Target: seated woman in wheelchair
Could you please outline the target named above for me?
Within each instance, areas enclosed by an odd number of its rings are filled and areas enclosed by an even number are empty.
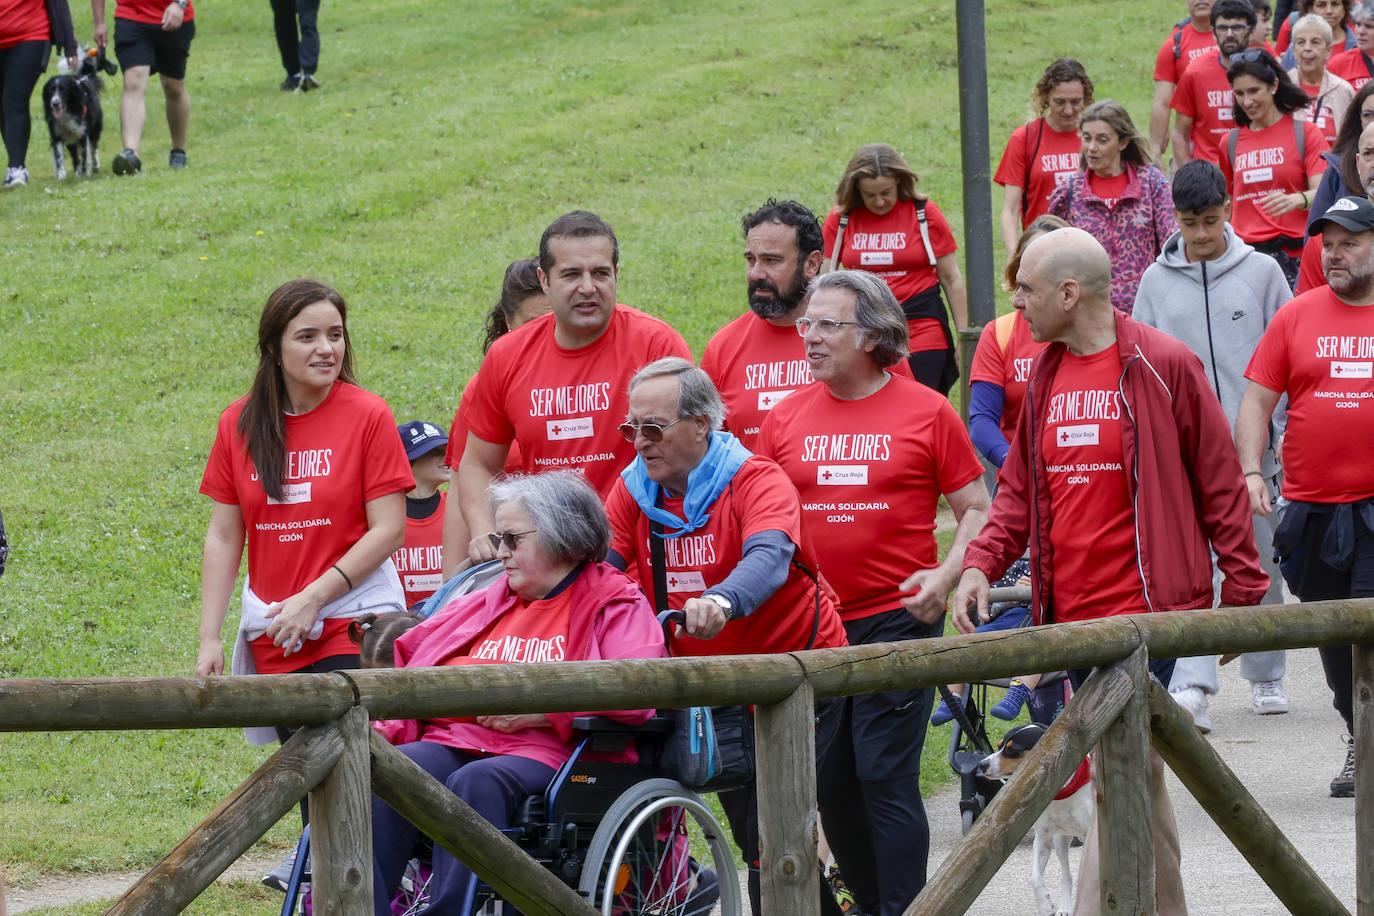
[[[569,470],[508,478],[490,487],[495,530],[490,536],[506,573],[485,590],[462,596],[395,640],[396,665],[410,667],[659,657],[665,655],[663,636],[651,607],[631,579],[604,563],[611,531],[600,499],[581,474]],[[400,750],[496,826],[506,828],[523,797],[542,790],[573,751],[572,712],[377,722],[374,727]],[[420,832],[381,800],[372,798],[375,906],[378,914],[390,914],[390,903]],[[471,873],[448,852],[435,847],[428,913],[461,912]],[[651,717],[650,709],[605,714],[636,724]]]

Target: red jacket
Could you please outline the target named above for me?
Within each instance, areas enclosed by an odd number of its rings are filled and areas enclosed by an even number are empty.
[[[1150,611],[1169,611],[1210,607],[1213,599],[1211,548],[1224,575],[1220,599],[1229,605],[1251,605],[1263,600],[1269,579],[1259,566],[1246,488],[1227,420],[1197,356],[1178,340],[1116,312],[1116,343],[1123,367],[1118,386],[1129,422],[1123,424],[1123,453],[1136,520],[1137,561]],[[1003,467],[988,522],[966,552],[964,566],[980,569],[990,580],[999,578],[1029,544],[1033,586],[1032,611],[1034,624],[1052,623],[1054,586],[1050,539],[1050,494],[1040,447],[1040,417],[1047,414],[1053,379],[1066,348],[1061,342],[1049,345],[1035,363],[1014,440]]]

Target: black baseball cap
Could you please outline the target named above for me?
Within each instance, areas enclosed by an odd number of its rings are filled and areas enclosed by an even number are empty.
[[[436,449],[446,447],[449,439],[439,427],[426,421],[417,420],[397,426],[409,461],[413,461]]]
[[[1331,205],[1322,216],[1312,222],[1309,228],[1309,234],[1317,234],[1322,232],[1329,222],[1353,232],[1374,231],[1374,204],[1364,197],[1347,196],[1341,198]]]

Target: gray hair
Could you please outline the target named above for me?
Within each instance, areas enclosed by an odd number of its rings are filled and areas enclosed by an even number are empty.
[[[1368,22],[1369,21],[1374,21],[1374,0],[1359,0],[1348,5],[1347,10],[1348,17],[1352,22],[1356,20]]]
[[[907,356],[909,338],[907,322],[900,305],[888,285],[874,274],[859,270],[841,270],[817,276],[809,286],[805,300],[809,301],[817,292],[828,289],[845,290],[855,296],[855,320],[863,334],[861,341],[875,343],[872,358],[882,368],[891,367]]]
[[[557,470],[531,475],[512,475],[492,484],[488,488],[491,511],[494,515],[499,507],[512,501],[524,507],[534,523],[538,547],[546,556],[558,561],[582,562],[604,560],[609,547],[611,534],[608,519],[601,499],[582,473],[570,470]]]
[[[656,378],[677,376],[679,384],[677,411],[679,417],[706,416],[712,430],[719,430],[723,428],[726,410],[718,391],[708,374],[685,359],[678,357],[664,357],[641,368],[629,381],[628,390],[632,392],[638,384]]]
[[[1300,17],[1293,25],[1290,33],[1295,35],[1299,28],[1306,26],[1315,27],[1323,38],[1329,47],[1333,44],[1334,35],[1329,23],[1321,16],[1315,13],[1310,13]]]

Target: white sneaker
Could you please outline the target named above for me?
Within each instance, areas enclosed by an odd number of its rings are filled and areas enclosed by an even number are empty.
[[[21,166],[19,167],[7,167],[6,174],[3,183],[3,188],[11,188],[27,185],[29,176],[25,167]]]
[[[1195,726],[1204,734],[1208,734],[1213,729],[1208,708],[1208,700],[1207,695],[1201,687],[1190,687],[1170,694],[1176,703],[1190,715]]]
[[[1281,680],[1252,681],[1252,709],[1256,714],[1265,715],[1281,714],[1289,712],[1289,702],[1283,689]]]

